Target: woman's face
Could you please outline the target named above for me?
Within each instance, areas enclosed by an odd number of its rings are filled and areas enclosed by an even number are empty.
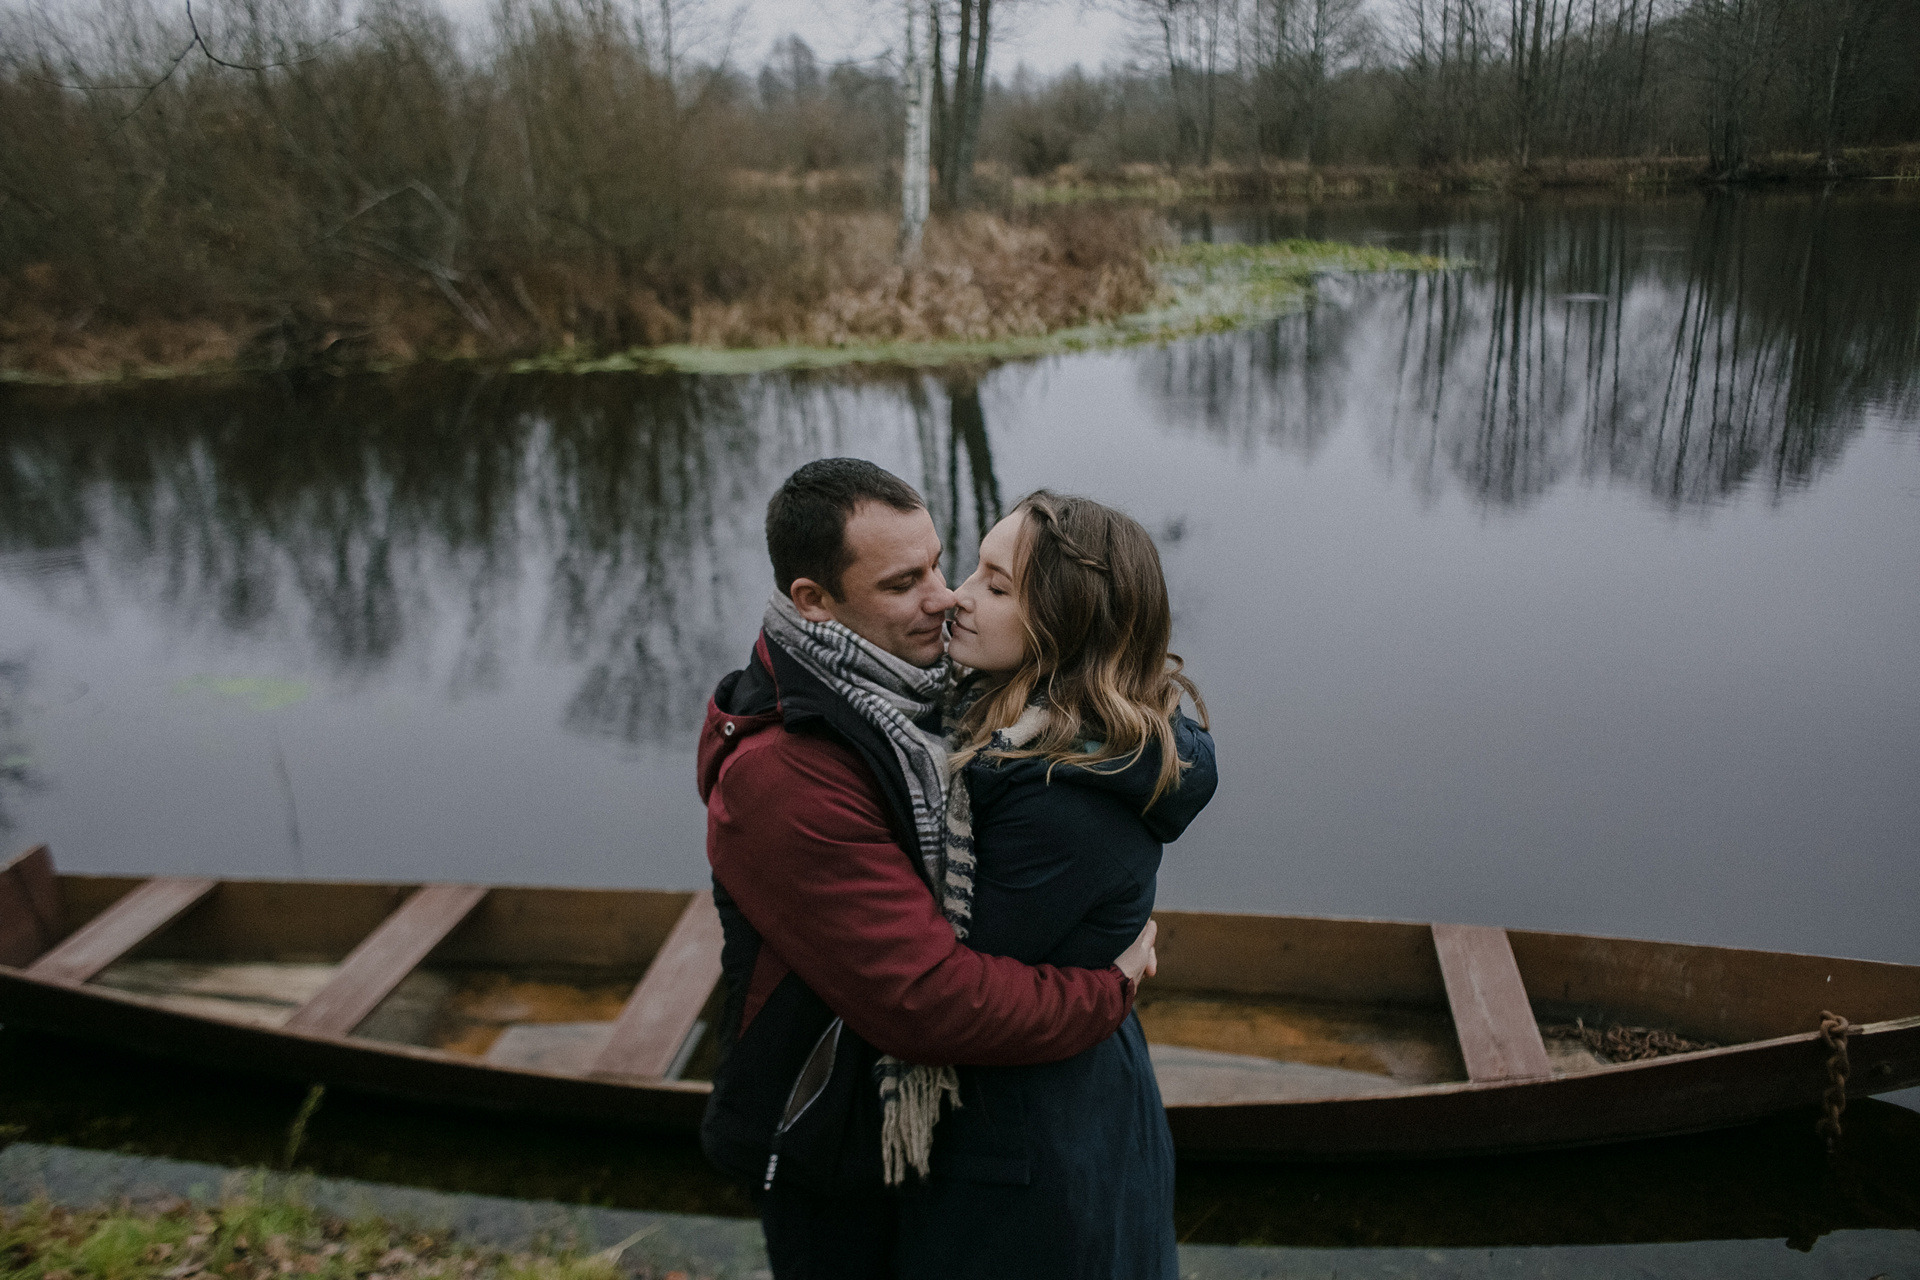
[[[954,661],[983,672],[1002,673],[1016,670],[1025,659],[1027,641],[1013,578],[1027,533],[1027,515],[1018,511],[999,522],[982,541],[977,569],[957,590],[948,653]]]

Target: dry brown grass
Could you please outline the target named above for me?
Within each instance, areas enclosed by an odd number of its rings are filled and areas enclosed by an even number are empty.
[[[1006,198],[1015,203],[1036,204],[1123,200],[1168,204],[1192,202],[1238,203],[1274,200],[1378,198],[1399,195],[1431,195],[1494,191],[1520,192],[1561,189],[1628,190],[1698,187],[1714,180],[1706,156],[1670,155],[1653,157],[1544,159],[1524,167],[1499,159],[1431,166],[1341,165],[1311,167],[1298,162],[1218,163],[1206,168],[1173,169],[1156,164],[1125,164],[1100,172],[1069,164],[1042,178],[1005,177],[1002,182]],[[1848,149],[1839,158],[1832,174],[1814,153],[1777,153],[1753,159],[1741,179],[1747,183],[1818,184],[1835,178],[1905,177],[1920,173],[1920,145]]]
[[[1020,222],[978,211],[930,223],[918,262],[902,263],[895,249],[897,222],[887,214],[804,215],[774,230],[792,270],[735,300],[695,303],[686,339],[700,345],[743,347],[790,344],[828,346],[881,341],[975,341],[1044,334],[1138,311],[1152,299],[1155,287],[1146,255],[1168,235],[1163,222],[1141,211],[1079,209]]]
[[[767,212],[738,218],[737,271],[716,284],[696,282],[677,308],[614,263],[590,259],[473,275],[466,280],[471,310],[464,313],[425,283],[361,278],[293,303],[232,307],[223,314],[104,321],[88,310],[76,310],[55,269],[41,264],[0,285],[0,371],[68,381],[246,367],[395,365],[432,357],[498,357],[555,353],[587,355],[673,343],[731,347],[979,340],[1038,335],[1114,318],[1146,307],[1155,292],[1147,255],[1171,235],[1161,218],[1139,209],[1076,207],[1005,217],[978,211],[930,223],[918,262],[902,263],[896,250],[897,221],[886,212]]]

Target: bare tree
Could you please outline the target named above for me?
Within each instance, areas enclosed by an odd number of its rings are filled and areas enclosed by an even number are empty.
[[[1402,33],[1399,59],[1403,93],[1402,110],[1422,164],[1475,158],[1481,145],[1489,76],[1494,64],[1494,25],[1487,0],[1401,0],[1398,24]]]
[[[1838,153],[1851,123],[1880,78],[1862,72],[1878,46],[1881,29],[1892,8],[1888,0],[1832,0],[1804,6],[1808,71],[1804,118],[1818,121],[1819,157],[1829,175],[1838,174]]]
[[[1682,16],[1683,46],[1702,93],[1703,123],[1711,173],[1720,180],[1735,180],[1745,175],[1753,140],[1751,134],[1756,107],[1778,68],[1784,5],[1780,0],[1693,0]]]
[[[930,0],[933,17],[932,72],[934,87],[933,109],[942,199],[948,207],[961,207],[968,200],[986,90],[986,68],[991,34],[992,0]],[[954,30],[953,71],[949,89],[945,67],[945,33],[950,22]]]
[[[1212,164],[1217,133],[1220,89],[1223,75],[1230,71],[1239,24],[1240,0],[1129,0],[1130,11],[1158,56],[1167,79],[1175,115],[1176,163],[1184,157],[1204,166]]]
[[[1323,163],[1327,122],[1327,98],[1332,76],[1348,67],[1371,43],[1372,27],[1362,7],[1363,0],[1302,0],[1303,10],[1301,96],[1303,118],[1302,160],[1309,165]]]
[[[1249,0],[1237,12],[1235,55],[1239,79],[1251,97],[1258,146],[1263,152],[1278,153],[1284,141],[1291,141],[1301,162],[1311,165],[1325,162],[1329,92],[1336,77],[1353,66],[1371,45],[1374,29],[1361,0]]]
[[[918,255],[930,202],[930,163],[932,112],[932,52],[931,27],[936,15],[922,8],[922,0],[906,0],[904,60],[906,116],[905,147],[902,176],[902,215],[900,242],[902,256],[910,260]]]

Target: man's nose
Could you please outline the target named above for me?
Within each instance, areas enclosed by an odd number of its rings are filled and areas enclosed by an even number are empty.
[[[926,612],[945,612],[954,607],[957,597],[955,592],[942,583],[930,592],[923,606]]]

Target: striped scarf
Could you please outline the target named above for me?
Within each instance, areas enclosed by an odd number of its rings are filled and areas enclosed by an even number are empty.
[[[919,857],[957,939],[966,939],[971,927],[975,867],[970,794],[964,780],[948,771],[949,754],[958,742],[921,729],[916,723],[940,704],[944,722],[952,732],[975,690],[948,679],[954,670],[946,659],[924,670],[884,651],[837,622],[812,622],[802,618],[787,595],[774,593],[762,623],[769,641],[777,644],[881,732],[895,752],[910,794]],[[959,1106],[959,1084],[955,1067],[912,1064],[884,1054],[874,1067],[883,1106],[882,1135],[884,1178],[889,1185],[902,1184],[910,1167],[923,1178],[928,1174],[933,1129],[944,1100]],[[1044,705],[1030,705],[1015,724],[994,734],[986,751],[1017,749],[1036,739],[1048,722]]]
[[[947,682],[949,664],[944,658],[932,667],[921,668],[887,652],[835,621],[814,622],[803,619],[787,595],[776,592],[771,598],[763,621],[764,633],[885,736],[899,764],[909,793],[918,851],[931,883],[938,883],[944,835],[943,817],[947,786],[945,742],[938,733],[921,729],[915,722],[935,711]]]

